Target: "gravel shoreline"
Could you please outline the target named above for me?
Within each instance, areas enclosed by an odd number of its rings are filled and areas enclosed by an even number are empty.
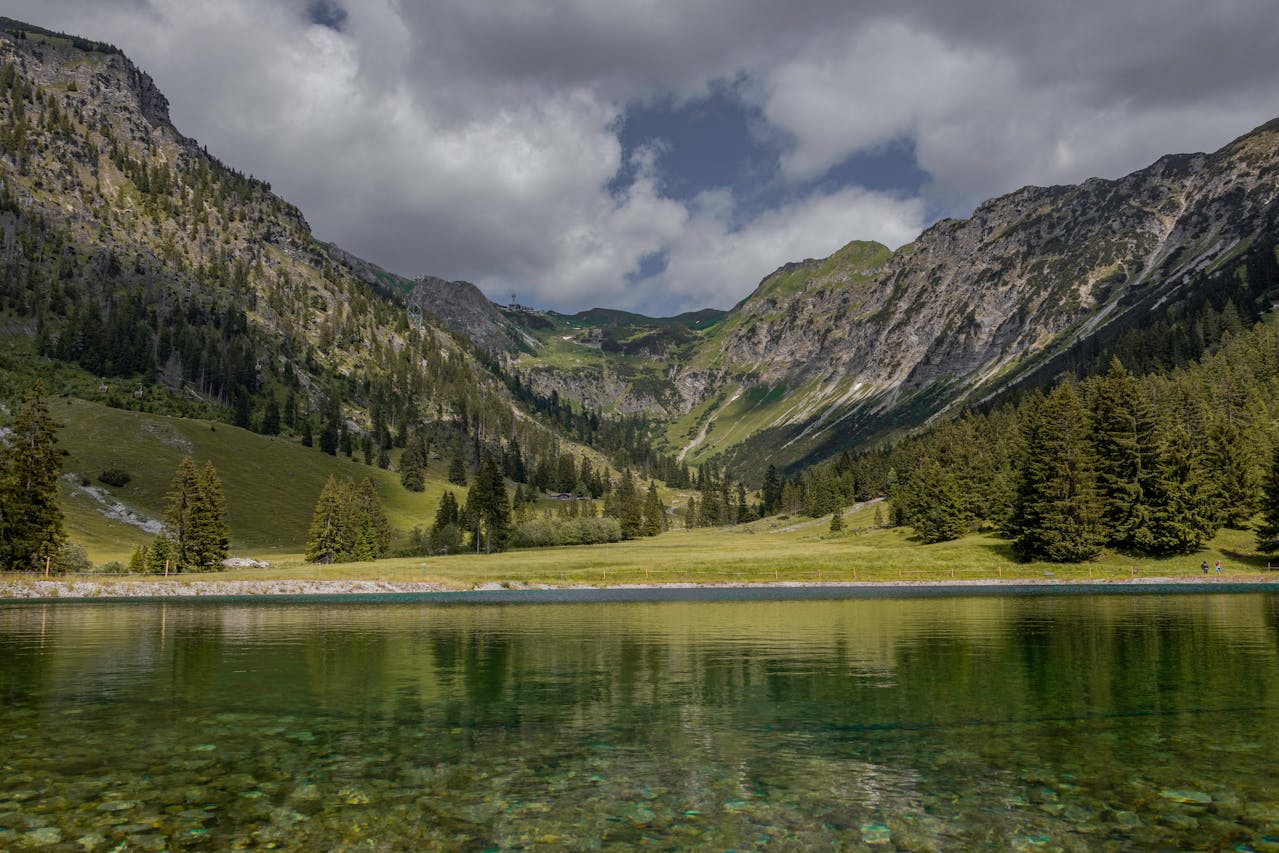
[[[0,601],[122,598],[153,599],[213,597],[332,596],[366,596],[439,593],[462,594],[550,591],[569,592],[573,591],[716,590],[781,590],[908,591],[1039,590],[1048,591],[1086,588],[1098,591],[1172,586],[1210,589],[1221,586],[1259,585],[1279,588],[1279,578],[1269,575],[1145,577],[1089,580],[1039,579],[1012,580],[986,579],[899,581],[839,581],[825,582],[795,581],[694,583],[690,582],[600,585],[529,584],[521,582],[487,582],[471,588],[451,587],[440,583],[345,580],[263,580],[39,579],[0,581]]]

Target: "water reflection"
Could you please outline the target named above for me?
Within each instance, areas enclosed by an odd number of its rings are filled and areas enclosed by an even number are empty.
[[[0,723],[15,735],[0,746],[0,847],[59,836],[59,843],[195,843],[324,847],[375,840],[389,848],[637,845],[672,846],[1082,847],[1262,845],[1279,832],[1279,799],[1269,792],[1269,760],[1279,745],[1279,597],[1262,594],[500,606],[245,604],[48,604],[0,606]]]

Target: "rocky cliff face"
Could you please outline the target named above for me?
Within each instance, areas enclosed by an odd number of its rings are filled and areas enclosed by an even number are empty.
[[[474,284],[463,281],[450,281],[426,275],[416,281],[407,301],[411,313],[427,312],[435,316],[443,326],[463,334],[491,355],[510,354],[530,345],[531,341],[508,321]]]
[[[676,379],[690,408],[727,387],[783,389],[769,405],[770,417],[756,408],[753,426],[729,444],[708,443],[700,452],[731,452],[753,435],[770,434],[761,446],[794,460],[816,444],[848,444],[892,426],[914,424],[949,405],[987,395],[1025,375],[1052,353],[1104,334],[1116,324],[1133,324],[1158,305],[1178,298],[1204,272],[1274,228],[1279,184],[1279,121],[1260,128],[1212,155],[1172,155],[1120,180],[1093,179],[1071,187],[1027,187],[983,204],[966,220],[943,220],[894,253],[877,244],[852,243],[828,259],[789,265],[768,278],[710,334]],[[720,415],[726,425],[743,416],[741,410],[725,410]]]

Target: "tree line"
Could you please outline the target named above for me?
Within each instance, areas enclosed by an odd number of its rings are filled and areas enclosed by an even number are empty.
[[[1260,511],[1259,550],[1276,550],[1275,529],[1279,524],[1279,459],[1279,321],[1272,318],[1236,335],[1226,333],[1215,351],[1172,373],[1136,376],[1116,357],[1104,373],[1080,380],[1069,376],[1046,393],[1036,391],[982,411],[970,411],[888,448],[841,457],[780,486],[782,507],[814,514],[831,511],[844,500],[888,496],[892,509],[890,521],[913,527],[924,542],[944,541],[981,527],[1001,530],[1012,538],[1016,555],[1023,560],[1076,561],[1089,559],[1107,548],[1134,554],[1163,555],[1194,552],[1223,527],[1247,529]]]

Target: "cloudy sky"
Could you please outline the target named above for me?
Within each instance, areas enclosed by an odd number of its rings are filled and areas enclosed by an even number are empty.
[[[170,98],[174,123],[225,161],[262,178],[304,210],[316,234],[396,272],[474,281],[493,298],[570,311],[600,305],[660,313],[733,305],[782,262],[828,255],[851,239],[876,239],[896,248],[941,216],[967,216],[981,200],[1025,185],[1076,182],[1091,176],[1118,177],[1170,152],[1212,150],[1279,114],[1279,18],[1272,0],[891,0],[137,0],[6,0],[0,14],[118,44]]]

